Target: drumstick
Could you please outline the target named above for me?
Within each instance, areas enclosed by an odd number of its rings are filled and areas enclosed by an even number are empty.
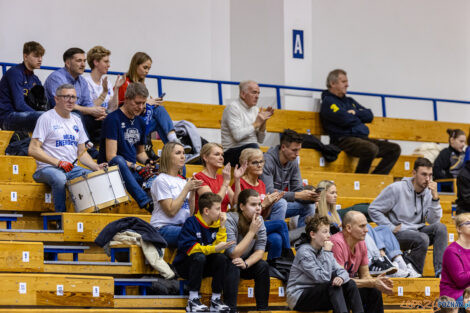
[[[80,153],[77,159],[76,158],[72,164],[75,165],[78,160],[82,157],[85,152],[87,152],[87,150],[92,148],[94,146],[92,142],[88,141],[85,144],[85,150]]]

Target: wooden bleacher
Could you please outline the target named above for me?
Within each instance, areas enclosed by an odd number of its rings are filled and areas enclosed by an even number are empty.
[[[23,305],[34,306],[36,311],[82,312],[84,308],[76,309],[51,308],[69,306],[73,302],[75,307],[87,307],[88,312],[155,312],[182,312],[187,300],[184,296],[165,297],[153,296],[115,296],[113,277],[130,277],[157,272],[145,263],[141,249],[136,246],[129,246],[129,261],[114,265],[99,247],[93,244],[96,235],[110,222],[122,217],[133,215],[149,221],[150,215],[137,207],[134,201],[103,210],[100,214],[88,213],[74,213],[69,205],[67,213],[49,213],[53,210],[49,188],[32,180],[36,166],[32,157],[0,156],[0,212],[20,212],[24,215],[12,224],[12,230],[0,229],[0,263],[0,278],[5,280],[8,299],[0,300],[0,306],[13,305],[17,313],[31,309],[18,309]],[[300,154],[300,165],[304,179],[313,184],[322,179],[334,180],[338,186],[339,192],[338,204],[343,208],[362,202],[370,203],[378,193],[397,177],[410,176],[413,163],[417,156],[401,156],[390,175],[375,175],[353,174],[357,161],[343,153],[339,154],[337,161],[323,164],[319,152],[304,148]],[[370,127],[372,138],[426,142],[447,142],[446,128],[468,128],[469,124],[464,124],[384,118],[375,118]],[[431,278],[415,279],[394,279],[394,296],[384,296],[385,306],[394,307],[417,300],[433,300],[439,295],[439,279]],[[191,121],[198,127],[218,129],[224,107],[190,103],[165,102],[165,106],[174,120],[184,119]],[[317,113],[298,111],[277,111],[267,125],[267,131],[280,133],[287,127],[303,133],[308,129],[315,135],[323,134]],[[85,244],[90,247],[78,255],[78,260],[74,262],[72,254],[59,254],[57,261],[44,260],[44,245],[51,243],[63,245]],[[285,288],[279,280],[271,278],[270,305],[277,308],[280,313],[287,303],[279,288]],[[239,306],[248,309],[254,306],[254,298],[248,296],[250,288],[254,287],[252,280],[242,280],[239,289]],[[455,227],[452,229],[451,204],[456,196],[442,196],[441,201],[444,211],[442,222],[448,226],[449,233],[456,239]],[[12,133],[7,131],[0,131],[0,154],[4,154]],[[48,230],[44,230],[44,217],[54,218],[58,216],[62,219],[61,228],[55,230],[53,221]],[[424,276],[433,276],[432,261],[432,251],[428,251]],[[206,300],[210,293],[210,279],[205,279],[201,292]],[[387,309],[387,313],[422,312],[431,312],[431,310]],[[201,166],[187,165],[188,176],[201,170]],[[20,282],[26,282],[27,296],[18,292]],[[100,297],[93,297],[92,286],[100,286]],[[64,286],[64,296],[57,296],[57,283]],[[161,148],[161,142],[155,141],[154,150]],[[24,262],[24,252],[28,252],[28,262]],[[403,292],[403,296],[398,295],[399,286]],[[36,309],[42,306],[51,307],[46,309]],[[0,309],[0,313],[10,309]],[[80,222],[82,231],[78,231]],[[168,261],[172,255],[166,255]]]

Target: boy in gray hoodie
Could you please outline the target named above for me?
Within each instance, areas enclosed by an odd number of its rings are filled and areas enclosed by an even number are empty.
[[[440,275],[444,250],[447,246],[447,228],[440,221],[442,213],[436,182],[432,181],[432,164],[427,158],[419,158],[414,162],[413,177],[405,178],[386,187],[372,203],[369,207],[369,215],[373,221],[379,225],[387,225],[394,232],[402,250],[412,250],[409,254],[404,256],[419,273],[423,273],[425,258],[429,245],[433,245],[433,262],[436,278]]]
[[[332,309],[336,313],[348,313],[350,308],[353,313],[360,312],[364,312],[359,292],[355,282],[349,278],[348,272],[337,263],[331,251],[333,245],[330,239],[330,224],[328,218],[316,215],[307,222],[306,231],[303,235],[303,242],[300,244],[291,269],[287,286],[287,302],[290,308],[299,311],[304,311],[327,310]]]

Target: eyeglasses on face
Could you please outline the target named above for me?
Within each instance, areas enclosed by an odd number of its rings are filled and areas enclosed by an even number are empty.
[[[458,226],[460,227],[461,226],[469,226],[470,225],[470,221],[467,221],[462,223]]]
[[[259,161],[254,161],[250,162],[251,165],[256,166],[260,166],[264,164],[266,162],[263,160]]]
[[[57,95],[57,97],[60,97],[67,101],[73,100],[74,101],[78,100],[80,98],[74,95]]]

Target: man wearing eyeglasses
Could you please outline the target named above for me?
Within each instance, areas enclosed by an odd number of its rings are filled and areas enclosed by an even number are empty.
[[[94,171],[104,168],[108,164],[104,163],[98,165],[90,156],[87,152],[85,147],[85,143],[88,139],[79,116],[71,113],[75,108],[77,99],[76,92],[72,84],[64,84],[57,88],[54,99],[56,104],[54,108],[46,112],[39,118],[35,127],[29,147],[29,155],[35,159],[38,167],[32,177],[36,182],[45,183],[51,186],[54,205],[56,212],[66,212],[65,202],[66,196],[65,185],[66,181],[90,173],[91,171],[74,164],[78,160],[84,165]]]
[[[56,90],[60,85],[67,84],[73,85],[77,93],[77,100],[74,106],[74,110],[80,113],[84,126],[88,133],[98,133],[95,128],[101,128],[101,123],[106,116],[106,109],[99,105],[95,105],[91,98],[86,79],[81,75],[84,73],[86,60],[85,53],[81,48],[71,48],[66,50],[63,55],[64,67],[55,71],[49,75],[45,82],[46,95],[52,108],[56,103],[55,98]],[[97,135],[96,138],[89,138],[94,144],[98,143],[100,138]]]
[[[387,225],[394,233],[403,251],[412,250],[403,257],[419,274],[423,273],[426,254],[429,246],[433,244],[433,264],[436,277],[440,276],[444,251],[447,246],[447,230],[445,225],[440,222],[442,211],[436,182],[432,181],[432,164],[427,158],[417,158],[414,164],[413,177],[407,177],[386,187],[371,204],[368,209],[369,214],[372,220],[379,225]]]
[[[259,144],[263,143],[266,133],[266,121],[275,113],[271,107],[263,109],[258,108],[257,104],[260,92],[260,88],[256,82],[248,80],[240,82],[239,87],[239,98],[227,106],[224,110],[221,123],[221,130],[222,144],[224,151],[224,163],[230,163],[232,167],[238,164],[241,151],[247,148],[259,148]]]

